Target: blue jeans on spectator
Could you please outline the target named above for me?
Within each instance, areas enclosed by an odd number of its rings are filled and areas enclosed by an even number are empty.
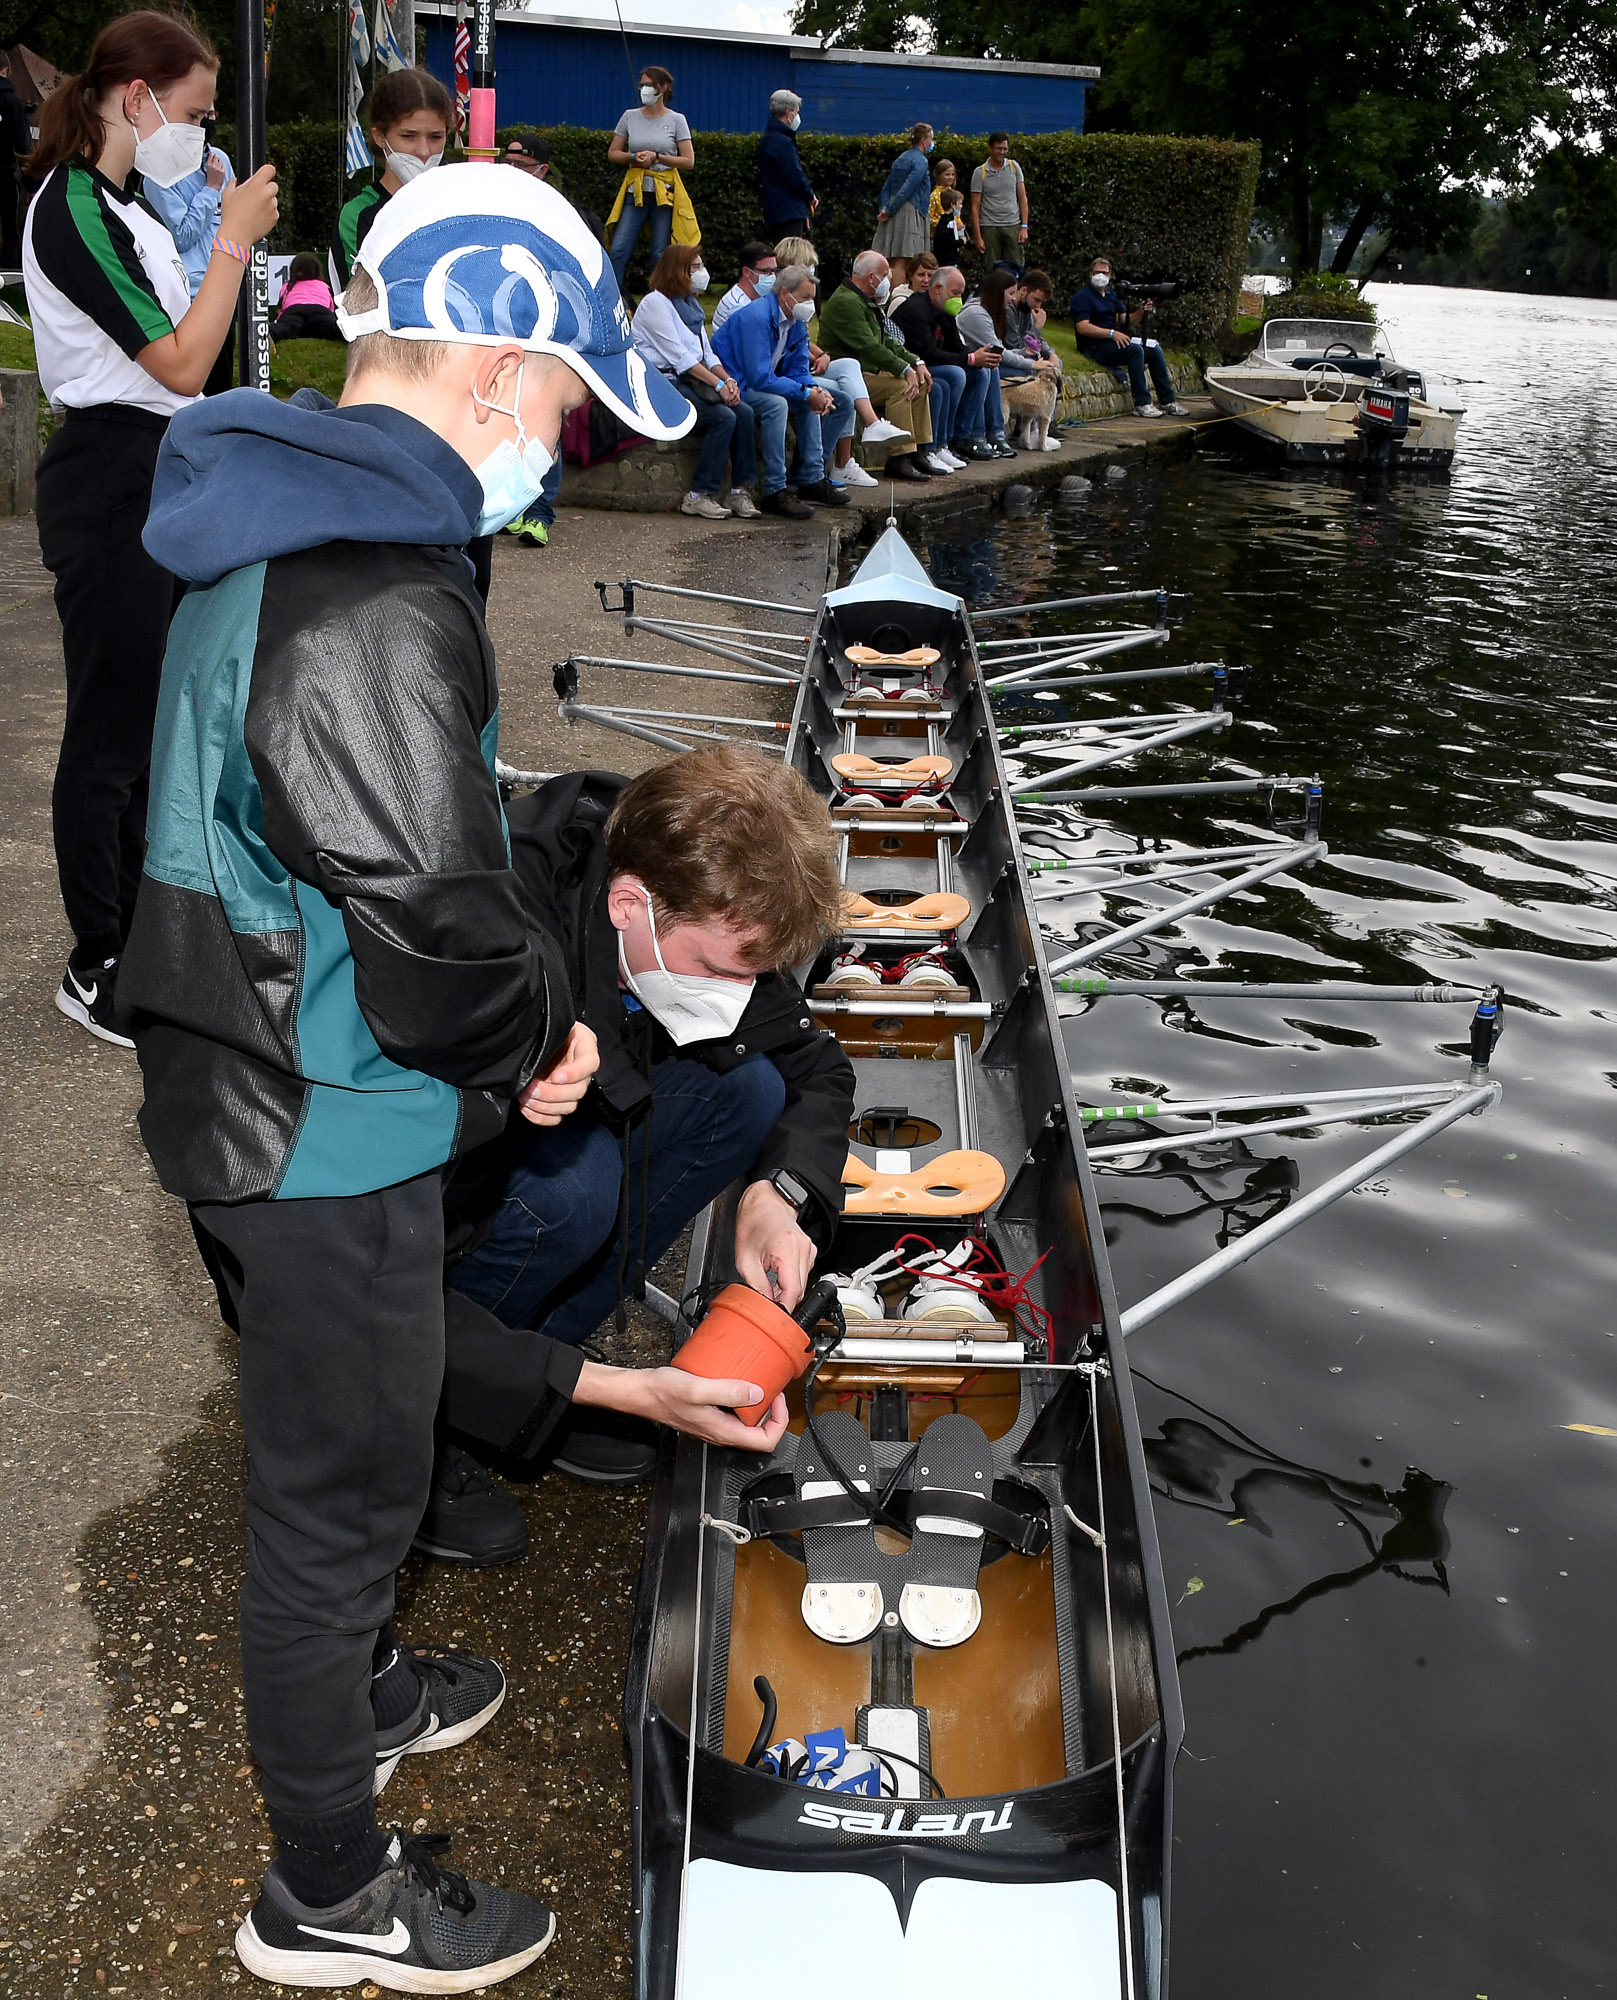
[[[1089,340],[1078,341],[1079,351],[1089,360],[1112,371],[1126,367],[1133,402],[1137,408],[1149,405],[1151,398],[1147,385],[1147,368],[1159,403],[1166,405],[1177,400],[1165,356],[1159,343],[1154,340],[1135,337],[1126,348],[1119,348],[1114,343]]]
[[[637,203],[626,195],[613,236],[608,257],[621,290],[627,268],[642,230],[649,217],[650,229],[650,258],[653,268],[670,241],[673,217],[673,207],[658,204],[653,197]]]
[[[933,381],[930,402],[934,438],[943,446],[981,433],[983,408],[990,371],[982,368],[964,368],[955,364],[937,364],[932,367]]]
[[[696,402],[697,419],[691,436],[701,443],[691,491],[717,496],[725,489],[725,463],[728,456],[732,463],[731,486],[752,486],[757,476],[754,412],[746,402],[734,407],[721,403]]]
[[[447,1283],[514,1329],[532,1328],[571,1346],[583,1342],[611,1316],[617,1298],[620,1199],[626,1170],[621,1137],[582,1109],[552,1128],[527,1128],[485,1241],[449,1269]],[[722,1075],[695,1061],[674,1058],[653,1069],[646,1218],[646,1268],[665,1253],[692,1218],[752,1163],[785,1107],[785,1084],[778,1069],[764,1056],[753,1056]],[[642,1170],[648,1127],[640,1126],[629,1149],[627,1201],[623,1206],[632,1266],[640,1243]]]
[[[969,392],[962,399],[962,407],[957,419],[956,435],[964,439],[981,440],[986,432],[991,438],[1002,439],[1004,435],[1004,422],[1000,388],[1000,370],[996,367],[974,370],[974,374],[983,378],[983,392],[974,410],[968,412],[965,406],[970,399]]]
[[[806,432],[817,427],[823,477],[829,477],[832,469],[835,447],[854,428],[856,395],[851,391],[840,373],[841,363],[833,362],[830,369],[815,378],[815,383],[833,398],[833,407],[816,419],[806,412],[794,413],[795,446],[789,481],[795,485],[815,482],[813,476],[804,470],[803,441]],[[857,371],[857,363],[850,361],[848,365]]]
[[[788,416],[792,417],[798,444],[794,467],[796,484],[816,484],[826,475],[821,419],[810,412],[805,401],[788,404],[786,399],[767,390],[744,389],[743,398],[756,420],[758,454],[762,461],[762,493],[766,497],[786,486],[785,434]]]

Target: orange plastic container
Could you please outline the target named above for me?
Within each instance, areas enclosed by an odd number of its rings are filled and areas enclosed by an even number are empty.
[[[775,1396],[806,1371],[812,1352],[807,1333],[787,1312],[744,1284],[732,1283],[719,1292],[706,1316],[674,1356],[672,1365],[708,1379],[734,1379],[756,1384],[763,1390],[762,1400],[735,1412],[744,1422],[755,1426],[764,1419]]]

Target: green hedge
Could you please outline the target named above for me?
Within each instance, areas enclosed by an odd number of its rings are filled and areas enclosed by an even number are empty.
[[[1229,321],[1244,264],[1259,161],[1257,146],[1213,140],[1110,134],[1017,137],[1012,148],[1027,177],[1031,215],[1030,258],[1053,275],[1062,301],[1082,282],[1091,256],[1106,252],[1121,272],[1143,279],[1179,278],[1183,294],[1159,313],[1162,335],[1180,345],[1210,339]],[[893,137],[806,136],[799,150],[822,202],[814,226],[825,278],[834,282],[872,238],[881,186],[901,144]],[[696,167],[687,179],[715,280],[732,278],[742,241],[762,232],[755,162],[756,134],[696,133]],[[325,246],[337,206],[338,132],[334,123],[271,126],[269,150],[282,175],[282,221],[273,242],[278,251]],[[574,198],[606,214],[621,174],[606,162],[607,134],[591,129],[560,127],[547,130],[556,182]],[[986,138],[939,132],[935,157],[955,159],[963,185],[986,154]],[[645,249],[639,251],[634,274],[644,270]]]

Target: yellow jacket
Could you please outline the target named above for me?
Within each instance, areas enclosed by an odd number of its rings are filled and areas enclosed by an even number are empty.
[[[625,173],[604,229],[605,241],[609,245],[626,200],[642,205],[644,197],[643,182],[649,171],[653,184],[657,206],[671,206],[673,210],[671,241],[679,245],[698,245],[701,240],[700,229],[692,203],[677,169],[668,168],[650,169],[632,165]]]

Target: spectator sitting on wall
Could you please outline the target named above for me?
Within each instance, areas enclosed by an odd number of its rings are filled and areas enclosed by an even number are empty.
[[[931,429],[929,394],[932,379],[926,366],[897,339],[884,311],[891,291],[888,261],[878,251],[862,251],[854,260],[849,277],[822,305],[819,331],[832,360],[847,357],[858,365],[871,398],[882,400],[886,421],[904,438],[904,449],[888,455],[883,472],[887,478],[921,482],[934,476],[930,461]],[[874,442],[868,427],[865,442]]]
[[[995,356],[983,402],[980,427],[971,432],[971,443],[983,446],[982,455],[1002,459],[1015,458],[1016,452],[1007,439],[1002,388],[1001,369],[1005,359],[1002,336],[982,295],[978,293],[967,297],[956,323],[962,341],[968,349],[991,351]]]
[[[968,349],[956,324],[964,305],[965,279],[957,268],[933,271],[927,290],[914,292],[893,316],[908,349],[925,362],[932,376],[930,408],[934,442],[932,458],[948,472],[962,471],[971,460],[996,456],[972,441],[982,433],[984,403],[998,356],[994,348]]]
[[[1101,256],[1092,261],[1088,282],[1070,301],[1078,349],[1087,360],[1110,370],[1126,369],[1136,417],[1189,414],[1176,398],[1166,359],[1158,342],[1141,331],[1149,322],[1155,303],[1148,297],[1134,313],[1123,312],[1112,289],[1112,270],[1109,260]],[[1153,407],[1147,385],[1147,368],[1161,408]]]
[[[696,410],[693,436],[701,445],[692,485],[681,504],[681,512],[710,519],[754,518],[759,512],[748,490],[757,480],[753,411],[742,399],[740,387],[711,346],[701,300],[710,279],[696,246],[670,245],[656,264],[632,322],[633,343],[648,365],[661,371]],[[724,474],[727,457],[733,473],[726,505]]]
[[[386,75],[375,85],[368,108],[371,150],[385,162],[382,174],[342,205],[328,258],[328,274],[333,292],[340,296],[348,283],[357,251],[389,198],[422,172],[440,165],[453,121],[453,108],[445,86],[426,71],[412,68]]]
[[[978,303],[1001,350],[998,390],[1007,430],[1022,420],[1021,443],[1026,450],[1059,450],[1054,421],[1059,404],[1062,374],[1060,360],[1053,357],[1033,325],[1032,310],[1026,302],[1027,296],[1042,297],[1050,282],[1043,272],[1030,271],[1022,281],[996,268],[981,285]],[[968,310],[962,317],[962,336],[969,336]],[[996,434],[990,411],[989,435]]]
[[[970,232],[975,249],[993,262],[1004,261],[1019,271],[1025,263],[1028,238],[1028,200],[1022,168],[1008,156],[1009,134],[1001,130],[990,134],[988,160],[972,172]]]
[[[902,285],[916,259],[927,252],[930,233],[928,223],[930,171],[927,159],[935,143],[932,126],[920,121],[912,128],[909,147],[900,154],[887,175],[879,199],[878,224],[872,246],[888,258],[895,286]]]
[[[271,329],[271,337],[275,342],[303,338],[342,341],[344,337],[335,316],[333,295],[323,276],[319,259],[311,253],[303,252],[293,258],[277,304],[277,317]]]
[[[636,243],[649,216],[651,226],[650,257],[654,265],[671,240],[690,246],[700,242],[700,230],[679,170],[694,167],[694,152],[689,125],[683,115],[670,109],[675,79],[666,69],[652,64],[641,71],[638,103],[619,118],[609,147],[608,162],[626,169],[604,229],[610,243],[610,259],[621,291]]]
[[[756,156],[765,229],[772,236],[790,235],[806,237],[818,202],[799,158],[796,134],[801,124],[801,99],[788,89],[775,90],[770,99],[770,117],[757,145]]]
[[[142,195],[171,233],[180,254],[192,298],[196,296],[213,255],[214,238],[218,234],[222,191],[235,180],[229,156],[209,141],[201,165],[168,188],[151,179],[142,179]],[[234,339],[226,339],[204,386],[204,395],[218,394],[235,386]]]
[[[778,262],[774,249],[763,242],[753,240],[742,244],[739,280],[721,297],[712,315],[711,330],[716,335],[730,315],[759,297],[773,292],[777,282]]]
[[[910,270],[911,283],[901,283],[895,279],[886,310],[889,316],[895,316],[899,308],[917,291],[924,293],[939,268],[938,261],[930,250],[917,259]]]
[[[935,231],[941,217],[944,198],[958,186],[958,172],[955,162],[949,159],[944,159],[937,162],[934,170],[935,180],[931,195],[928,219],[929,234]]]
[[[739,382],[756,419],[763,466],[763,510],[798,519],[810,517],[804,500],[842,507],[849,497],[826,476],[821,420],[837,409],[833,391],[814,380],[809,366],[807,326],[814,316],[815,280],[812,271],[798,264],[779,271],[775,290],[730,314],[713,343],[719,358]],[[797,431],[799,460],[795,494],[787,486],[785,436],[788,415]]]
[[[967,233],[963,212],[964,196],[958,188],[934,191],[941,194],[939,219],[932,236],[932,251],[940,268],[961,265],[967,239]]]
[[[870,446],[883,446],[909,434],[878,416],[857,361],[847,356],[834,358],[810,336],[809,347],[810,369],[838,399],[837,413],[822,424],[828,471],[839,483],[860,487],[873,487],[877,482],[852,456],[854,418],[863,426],[863,441]],[[817,276],[818,253],[814,245],[804,237],[783,237],[775,247],[779,268],[801,263]]]

